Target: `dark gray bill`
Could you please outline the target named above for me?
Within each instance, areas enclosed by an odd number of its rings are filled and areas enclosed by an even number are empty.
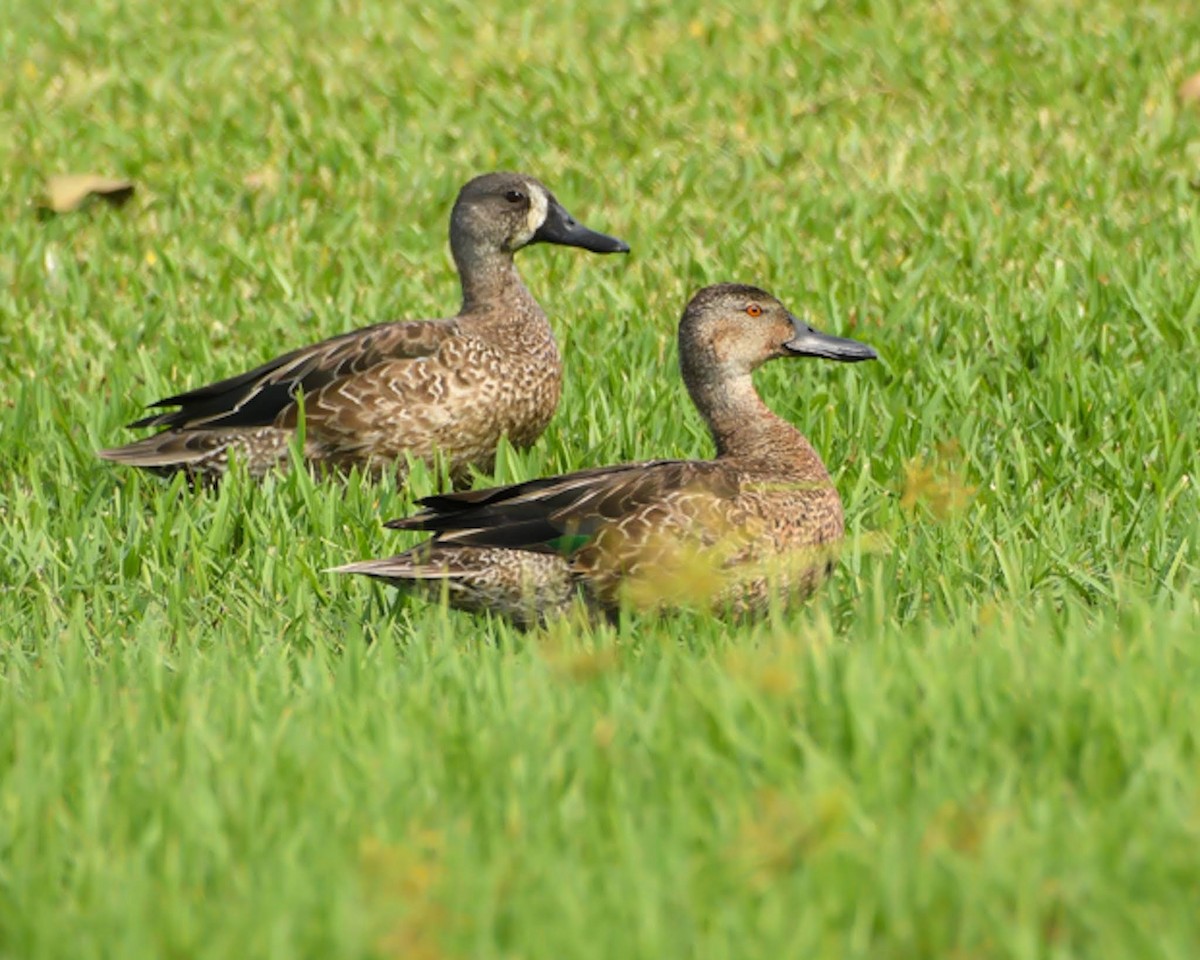
[[[576,220],[556,201],[550,201],[546,218],[529,243],[545,242],[578,247],[597,253],[627,253],[631,248],[622,240],[591,230]]]
[[[814,329],[800,319],[791,316],[795,335],[782,346],[792,353],[801,356],[810,356],[845,362],[858,362],[877,358],[876,350],[855,340],[823,333]]]

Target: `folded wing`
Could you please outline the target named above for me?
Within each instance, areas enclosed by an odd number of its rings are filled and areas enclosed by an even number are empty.
[[[651,508],[684,490],[702,489],[711,496],[733,498],[739,489],[738,480],[718,462],[663,460],[599,468],[500,487],[427,497],[420,501],[424,511],[411,517],[388,522],[388,528],[432,531],[441,545],[486,546],[569,554],[585,545],[604,527]]]
[[[177,411],[153,414],[132,423],[130,427],[176,428],[186,430],[267,426],[295,402],[301,391],[310,395],[340,379],[353,376],[389,360],[428,356],[457,331],[454,321],[415,321],[380,324],[330,339],[288,353],[243,374],[157,401],[152,408],[179,406]]]

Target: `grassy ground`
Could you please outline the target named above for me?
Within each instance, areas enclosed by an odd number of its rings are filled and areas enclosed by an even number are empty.
[[[1193,957],[1200,953],[1200,730],[1197,261],[1200,112],[1176,104],[1175,85],[1200,66],[1200,37],[1191,3],[779,3],[759,17],[696,2],[496,3],[488,21],[466,4],[107,2],[11,9],[0,27],[0,384],[0,957],[558,958],[591,957]],[[468,175],[503,166],[541,175],[579,218],[634,245],[630,260],[535,248],[520,263],[563,340],[569,379],[561,412],[536,450],[505,454],[490,481],[631,458],[710,452],[674,370],[674,323],[692,289],[717,279],[761,283],[824,328],[871,342],[883,359],[874,365],[778,364],[759,380],[771,404],[805,428],[838,476],[851,532],[832,586],[804,610],[743,630],[692,617],[522,634],[320,572],[409,543],[378,525],[411,505],[395,486],[289,477],[201,494],[94,460],[149,400],[238,371],[285,348],[384,318],[451,313],[458,295],[444,237],[449,203]],[[63,170],[129,175],[140,189],[127,207],[40,218],[33,207],[45,175]]]

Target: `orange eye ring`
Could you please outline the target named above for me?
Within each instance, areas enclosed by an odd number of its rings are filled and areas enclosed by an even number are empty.
[[[762,308],[757,304],[752,303],[745,308],[746,315],[755,318],[762,316]]]

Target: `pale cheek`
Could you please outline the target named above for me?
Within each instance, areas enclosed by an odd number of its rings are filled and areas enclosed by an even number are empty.
[[[531,242],[536,231],[531,229],[517,233],[511,240],[511,250],[517,250]]]
[[[527,227],[530,238],[545,222],[548,210],[548,203],[546,198],[540,191],[530,188],[529,192],[530,200],[530,206],[527,217]]]

